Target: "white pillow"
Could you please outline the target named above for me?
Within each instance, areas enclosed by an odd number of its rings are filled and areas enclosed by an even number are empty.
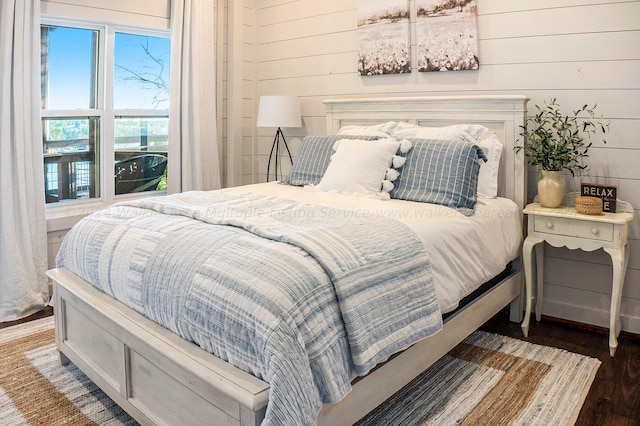
[[[487,198],[493,198],[497,197],[498,189],[498,179],[500,160],[503,148],[503,145],[494,132],[489,132],[478,144],[487,158],[487,162],[481,162],[481,166],[479,171],[477,192],[479,196]]]
[[[424,128],[424,127],[409,122],[399,121],[393,131],[392,136],[396,138],[415,138],[416,133],[420,130]]]
[[[322,191],[347,193],[362,196],[375,196],[381,198],[388,198],[388,190],[383,191],[383,182],[386,178],[388,169],[392,167],[395,154],[400,146],[400,142],[392,138],[372,141],[353,139],[344,139],[336,142],[336,150],[322,179],[315,188]]]
[[[438,127],[425,127],[406,122],[399,122],[393,131],[392,136],[396,138],[417,138],[428,139],[457,140],[461,138],[476,144],[488,133],[489,129],[481,125],[473,124],[460,124]]]
[[[358,126],[354,125],[341,127],[337,133],[339,135],[367,136],[377,136],[381,137],[386,138],[390,137],[394,130],[397,125],[397,123],[393,121],[383,123],[369,126]]]

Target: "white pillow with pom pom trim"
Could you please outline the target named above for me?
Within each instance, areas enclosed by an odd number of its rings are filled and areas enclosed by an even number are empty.
[[[397,171],[392,172],[394,162],[400,162],[397,158],[405,158],[396,155],[401,145],[400,141],[391,138],[372,141],[354,139],[344,139],[337,142],[335,146],[335,152],[327,169],[322,179],[315,189],[321,191],[346,193],[352,195],[374,197],[382,199],[389,199],[389,191],[394,188],[392,181],[398,178]]]

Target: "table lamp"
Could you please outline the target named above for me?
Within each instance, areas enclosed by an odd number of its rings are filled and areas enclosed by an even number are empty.
[[[280,149],[280,138],[286,149],[292,165],[292,157],[283,133],[280,127],[292,127],[297,128],[302,127],[299,102],[298,96],[261,96],[260,98],[257,122],[257,127],[277,127],[277,129],[269,157],[267,172],[267,181],[269,181],[270,167],[275,150],[275,157],[274,178],[278,181],[278,161]]]

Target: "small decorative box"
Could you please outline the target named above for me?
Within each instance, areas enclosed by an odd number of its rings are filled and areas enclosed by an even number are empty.
[[[581,214],[592,215],[598,215],[602,213],[603,209],[603,201],[601,198],[586,196],[577,196],[574,201],[576,211]]]

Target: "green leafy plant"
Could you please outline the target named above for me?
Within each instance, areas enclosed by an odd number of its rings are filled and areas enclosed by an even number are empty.
[[[163,173],[163,175],[156,188],[156,190],[166,190],[167,188],[167,167],[165,167],[165,169]]]
[[[583,164],[583,159],[588,157],[588,152],[592,145],[588,140],[599,131],[606,133],[609,129],[609,122],[605,122],[602,117],[596,117],[594,111],[597,105],[590,107],[586,104],[573,112],[571,116],[562,114],[557,99],[553,98],[544,102],[543,106],[535,105],[537,112],[534,116],[527,118],[520,134],[525,138],[525,146],[515,146],[516,151],[524,150],[529,163],[534,166],[539,166],[542,170],[553,171],[568,171],[574,176],[588,170],[588,165]]]

